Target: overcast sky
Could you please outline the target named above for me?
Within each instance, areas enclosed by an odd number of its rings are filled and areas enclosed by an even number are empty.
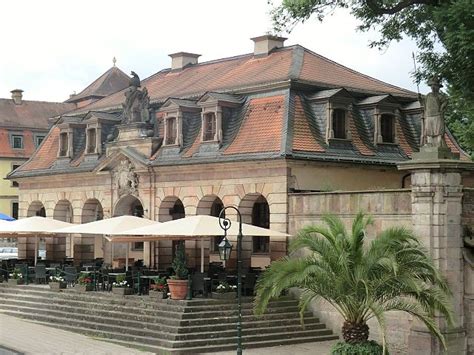
[[[15,88],[24,89],[24,99],[34,100],[65,101],[73,91],[79,92],[112,66],[112,57],[117,57],[117,66],[129,74],[132,69],[143,79],[170,65],[171,61],[167,54],[183,51],[201,54],[200,62],[253,52],[253,43],[250,38],[264,34],[271,30],[268,0],[187,0],[154,1],[150,0],[93,0],[70,1],[66,0],[0,1],[2,48],[0,58],[0,97],[10,97],[10,91]],[[347,12],[338,11],[322,24],[315,19],[299,25],[288,37],[285,45],[298,44],[351,68],[389,83],[416,91],[416,87],[410,74],[413,69],[411,52],[416,50],[415,45],[409,41],[394,43],[384,52],[368,47],[369,40],[377,37],[376,33],[360,33],[355,30],[357,23]],[[421,86],[422,92],[427,92],[426,86]]]

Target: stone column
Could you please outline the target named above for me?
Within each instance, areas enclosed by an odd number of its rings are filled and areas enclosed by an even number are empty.
[[[414,322],[410,331],[408,348],[410,354],[416,355],[457,354],[466,354],[466,336],[464,326],[464,316],[463,305],[464,289],[461,218],[462,210],[462,190],[461,171],[467,169],[473,169],[474,164],[457,160],[439,159],[432,159],[424,160],[419,158],[412,161],[399,164],[399,170],[410,170],[412,185],[412,220],[413,230],[428,250],[435,264],[447,279],[453,295],[452,301],[454,313],[455,327],[448,329],[443,318],[439,317],[437,321],[448,345],[448,351],[444,352],[442,345],[432,336],[424,325],[418,321]]]

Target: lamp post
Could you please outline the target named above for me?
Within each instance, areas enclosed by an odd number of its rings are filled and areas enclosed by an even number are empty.
[[[232,250],[232,245],[227,238],[227,231],[231,225],[231,220],[225,217],[225,212],[227,209],[231,209],[235,210],[239,218],[239,231],[237,237],[237,294],[238,308],[237,331],[237,355],[242,355],[242,316],[241,295],[242,289],[241,285],[242,279],[242,259],[241,255],[242,247],[242,217],[240,211],[234,206],[227,206],[222,209],[219,214],[219,225],[224,231],[224,237],[218,247],[221,260],[228,260]]]

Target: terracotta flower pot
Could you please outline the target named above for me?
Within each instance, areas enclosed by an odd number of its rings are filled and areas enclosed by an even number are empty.
[[[188,284],[188,280],[175,280],[169,279],[167,283],[171,294],[171,299],[178,300],[183,300],[186,298],[187,294]]]

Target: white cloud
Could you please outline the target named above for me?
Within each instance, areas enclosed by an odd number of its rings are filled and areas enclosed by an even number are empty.
[[[249,38],[263,34],[272,29],[268,13],[270,9],[266,0],[214,1],[210,0],[192,1],[176,0],[166,1],[83,0],[79,2],[44,0],[24,0],[15,2],[1,2],[0,10],[3,15],[0,24],[2,36],[2,54],[0,58],[0,97],[8,97],[10,89],[19,88],[25,90],[25,99],[50,100],[64,101],[72,91],[78,92],[110,67],[114,56],[118,59],[117,65],[128,73],[133,69],[143,78],[169,66],[170,60],[167,54],[179,51],[186,51],[203,54],[199,61],[203,61],[251,52],[254,46]],[[409,40],[394,44],[384,53],[368,48],[367,44],[376,34],[355,33],[356,21],[347,13],[338,11],[335,15],[327,18],[323,24],[313,20],[297,27],[289,37],[287,44],[297,43],[346,66],[377,78],[416,91],[409,74],[412,69],[411,53],[415,47]]]

